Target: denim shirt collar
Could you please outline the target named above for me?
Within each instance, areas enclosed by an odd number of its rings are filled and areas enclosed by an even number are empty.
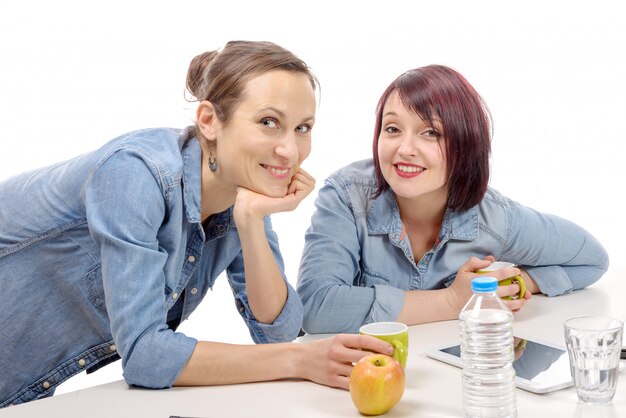
[[[395,196],[391,189],[387,189],[373,200],[371,205],[367,212],[367,223],[368,233],[372,235],[390,234],[397,231],[401,226],[401,222],[399,214],[399,210]]]
[[[199,223],[201,220],[201,173],[202,153],[200,145],[196,138],[193,138],[180,145],[183,147],[181,151],[183,160],[183,197],[186,217],[190,223]],[[184,139],[185,134],[181,135]]]
[[[388,234],[390,235],[394,234],[401,235],[402,227],[402,223],[395,195],[391,189],[387,189],[372,201],[372,203],[367,213],[367,223],[368,233],[372,235]],[[446,211],[439,236],[439,242],[442,243],[450,239],[454,239],[471,241],[478,237],[479,223],[478,207],[475,206],[464,212],[455,212],[448,209]]]
[[[182,145],[183,171],[183,201],[185,209],[185,214],[189,223],[201,224],[201,194],[202,152],[198,140],[194,137],[187,141]],[[206,240],[210,240],[224,236],[229,227],[234,224],[232,210],[232,206],[224,211],[211,217],[204,230]]]

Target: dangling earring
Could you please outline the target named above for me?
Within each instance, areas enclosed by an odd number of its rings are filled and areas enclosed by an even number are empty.
[[[212,172],[216,172],[216,171],[218,167],[217,162],[215,156],[211,155],[208,159],[208,165],[210,169]]]
[[[208,165],[210,169],[212,172],[216,172],[216,171],[218,167],[215,154],[216,154],[216,149],[217,145],[215,139],[208,141]]]

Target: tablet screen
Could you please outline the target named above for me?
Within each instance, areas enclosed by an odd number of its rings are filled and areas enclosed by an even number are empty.
[[[516,350],[513,366],[516,372],[516,376],[536,383],[541,385],[553,382],[565,382],[571,379],[568,356],[564,350],[552,347],[529,340],[525,340],[525,347]],[[441,351],[460,358],[460,345],[450,347],[441,349]]]

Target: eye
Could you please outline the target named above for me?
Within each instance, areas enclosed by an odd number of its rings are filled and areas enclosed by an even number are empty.
[[[424,136],[434,139],[438,139],[442,136],[441,133],[434,129],[430,128],[426,130],[423,133]]]
[[[296,127],[296,131],[300,133],[309,133],[312,128],[312,126],[308,124],[303,124]]]
[[[394,134],[399,132],[399,130],[397,127],[393,126],[388,126],[384,128],[384,131],[389,134]]]
[[[261,119],[260,123],[266,127],[273,129],[274,129],[278,128],[278,124],[276,120],[273,118],[266,117]]]

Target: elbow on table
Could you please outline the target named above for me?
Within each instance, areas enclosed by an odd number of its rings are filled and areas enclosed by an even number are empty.
[[[128,385],[152,389],[163,389],[172,387],[194,352],[198,341],[185,335],[167,330],[166,335],[160,335],[161,338],[150,338],[149,334],[138,340],[133,349],[122,356],[123,377]]]
[[[361,324],[354,322],[354,315],[351,315],[347,312],[339,312],[335,310],[331,310],[322,305],[310,306],[304,304],[304,316],[302,330],[308,334],[345,333],[358,333],[358,329]]]
[[[584,266],[580,273],[577,273],[571,278],[572,286],[571,290],[578,290],[583,289],[599,281],[608,270],[609,266],[609,259],[607,254],[603,253],[601,258],[595,263]]]
[[[304,311],[302,329],[309,334],[342,333],[357,333],[364,315],[355,306],[360,303],[337,292],[341,287],[340,285],[333,285],[313,289],[305,287],[299,287],[298,291],[301,297]]]
[[[123,377],[125,381],[129,386],[155,390],[162,389],[169,389],[174,385],[175,381],[165,381],[162,379],[152,379],[140,377],[138,378],[135,376],[130,375],[124,372]]]
[[[328,322],[324,313],[320,311],[319,305],[317,306],[311,306],[311,304],[304,304],[304,314],[303,318],[302,329],[305,333],[310,334],[314,334],[329,333],[329,326]]]
[[[593,272],[596,274],[591,274],[590,280],[587,286],[596,282],[608,271],[609,265],[609,257],[607,252],[603,252],[602,257],[598,264],[594,267]]]

